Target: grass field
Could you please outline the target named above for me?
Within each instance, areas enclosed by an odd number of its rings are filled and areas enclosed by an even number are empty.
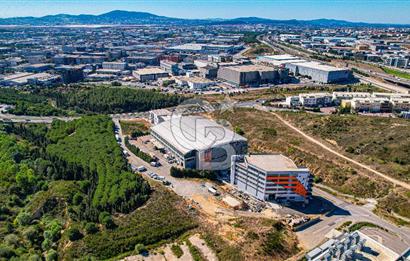
[[[398,70],[391,69],[386,67],[384,67],[382,68],[385,73],[401,78],[405,79],[410,80],[410,73],[405,72]]]

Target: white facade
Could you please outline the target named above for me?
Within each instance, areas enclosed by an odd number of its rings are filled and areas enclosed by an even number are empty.
[[[311,195],[311,191],[312,181],[310,173],[307,168],[298,168],[292,160],[282,155],[236,155],[232,157],[231,170],[231,175],[230,182],[240,190],[249,194],[261,200],[308,202]]]

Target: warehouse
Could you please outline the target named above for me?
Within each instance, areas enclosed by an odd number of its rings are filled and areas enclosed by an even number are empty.
[[[137,80],[141,82],[154,81],[159,80],[157,79],[161,78],[169,77],[169,74],[165,71],[161,69],[157,68],[146,68],[134,71],[133,70],[133,75]]]
[[[287,81],[288,77],[288,72],[286,69],[282,69],[264,66],[258,65],[244,65],[240,66],[235,66],[221,67],[218,71],[218,78],[229,82],[238,86],[251,85],[255,85],[271,83],[279,83]]]
[[[215,122],[199,116],[181,116],[183,117],[172,116],[171,120],[165,121],[152,127],[151,132],[152,136],[166,148],[166,153],[175,157],[176,161],[181,167],[193,169],[222,170],[229,170],[231,157],[233,155],[246,153],[247,149],[247,140],[243,137],[220,125]]]
[[[231,175],[230,182],[240,190],[249,194],[261,200],[290,201],[308,203],[311,196],[312,182],[311,174],[307,168],[298,168],[292,160],[280,154],[274,155],[236,155],[232,157],[231,164]]]
[[[297,62],[295,63],[287,63],[286,66],[294,75],[298,75],[310,77],[313,81],[321,83],[330,83],[343,82],[347,81],[351,78],[352,74],[349,69],[335,67],[321,64],[317,62]]]

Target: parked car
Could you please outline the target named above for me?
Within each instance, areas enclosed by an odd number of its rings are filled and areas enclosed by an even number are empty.
[[[143,172],[147,170],[145,166],[140,166],[136,169],[140,172]]]

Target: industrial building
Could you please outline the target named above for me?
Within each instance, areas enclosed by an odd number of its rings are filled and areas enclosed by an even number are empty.
[[[162,78],[169,77],[169,74],[165,71],[161,69],[157,68],[143,68],[145,69],[141,69],[133,71],[133,75],[137,80],[141,82],[154,81],[159,80],[157,79]]]
[[[240,66],[234,66],[220,67],[218,71],[218,78],[229,82],[238,86],[251,85],[255,85],[271,83],[277,83],[286,82],[288,78],[288,71],[285,69],[275,68],[266,66],[258,65],[244,65]]]
[[[165,121],[151,127],[151,134],[157,141],[163,145],[167,154],[173,156],[178,164],[182,167],[192,169],[223,170],[229,170],[232,155],[247,153],[247,139],[222,126],[211,120],[198,116],[174,116],[169,120]]]
[[[180,86],[188,86],[190,89],[195,90],[201,90],[214,85],[216,84],[216,82],[205,78],[199,77],[176,77],[175,79],[176,83]]]
[[[236,155],[232,157],[230,182],[240,190],[249,194],[261,200],[290,201],[307,203],[311,197],[312,179],[310,172],[307,168],[298,168],[292,160],[282,155]]]
[[[317,62],[307,61],[300,58],[300,57],[285,54],[281,55],[261,56],[257,58],[257,61],[264,64],[269,64],[273,66],[282,66],[289,69],[290,72],[296,76],[300,75],[302,76],[306,76],[312,79],[313,81],[321,83],[330,83],[343,82],[349,80],[352,75],[350,69],[343,68],[339,68],[332,66],[322,64]]]
[[[286,66],[294,75],[308,76],[312,80],[316,82],[323,83],[331,83],[344,82],[349,80],[352,76],[351,70],[344,68],[339,68],[318,63],[319,62],[297,62],[295,63],[287,63]]]

